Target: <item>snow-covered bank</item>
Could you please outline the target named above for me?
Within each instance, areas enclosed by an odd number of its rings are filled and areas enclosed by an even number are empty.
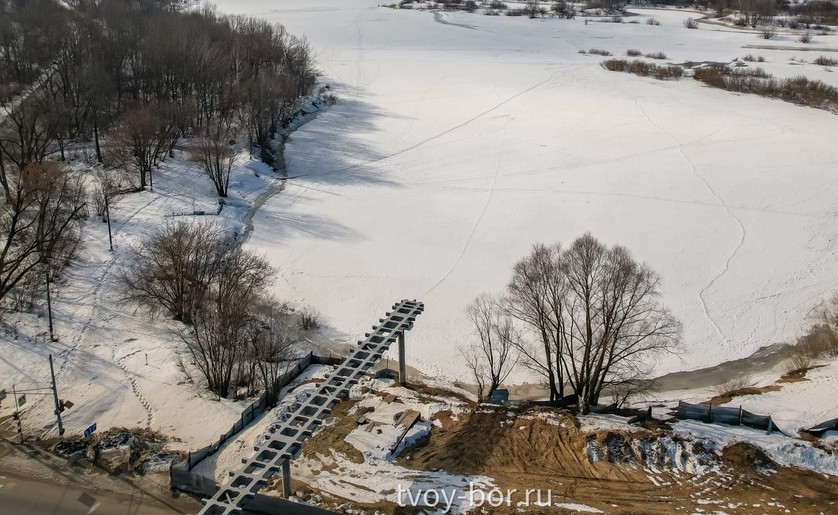
[[[621,56],[628,48],[667,53],[667,61],[729,61],[757,52],[767,59],[758,65],[779,77],[801,74],[837,85],[837,75],[805,61],[812,57],[796,50],[745,50],[760,41],[755,34],[715,26],[686,31],[681,22],[690,12],[642,10],[637,25],[447,13],[450,24],[437,23],[432,13],[380,8],[371,0],[284,2],[221,0],[221,10],[262,16],[307,36],[318,55],[319,66],[342,99],[336,107],[294,135],[287,149],[289,173],[304,176],[270,201],[254,219],[255,231],[250,244],[270,255],[283,272],[276,291],[299,302],[315,305],[348,341],[363,333],[371,317],[397,299],[414,296],[427,304],[426,314],[408,339],[410,361],[427,374],[456,378],[464,372],[455,345],[472,335],[463,309],[477,293],[502,289],[516,260],[535,242],[568,241],[588,230],[607,242],[624,244],[663,276],[664,301],[684,323],[685,347],[681,355],[664,357],[656,365],[658,373],[702,367],[745,356],[761,346],[795,338],[812,307],[836,291],[834,166],[838,153],[832,139],[838,117],[776,101],[711,90],[687,79],[674,83],[611,74],[599,67],[599,57],[578,54],[579,49],[601,48]],[[817,45],[838,49],[835,37],[822,36]],[[644,24],[653,15],[662,26]]]
[[[28,394],[22,413],[26,437],[55,436],[52,397],[33,390],[49,386],[48,354],[54,357],[60,398],[74,404],[61,415],[68,435],[78,435],[94,423],[100,431],[112,427],[149,428],[174,439],[170,447],[186,450],[207,445],[234,422],[248,403],[221,399],[206,391],[199,373],[193,368],[175,323],[163,317],[152,320],[136,306],[124,303],[119,281],[120,271],[128,262],[132,245],[167,223],[180,220],[215,220],[238,237],[246,235],[248,221],[266,192],[276,191],[286,177],[241,151],[234,164],[227,198],[220,199],[211,183],[196,163],[190,161],[187,150],[179,150],[153,171],[155,190],[129,194],[111,208],[114,250],[109,252],[107,226],[93,215],[86,221],[83,245],[77,260],[67,267],[60,281],[52,286],[52,304],[57,342],[49,341],[45,306],[36,314],[6,314],[4,332],[0,336],[0,387],[8,390],[9,400],[2,403],[0,419],[12,414],[11,387]],[[287,135],[315,117],[319,109],[309,97],[289,127]],[[82,172],[90,167],[71,150],[72,165]],[[3,430],[15,430],[10,423]]]

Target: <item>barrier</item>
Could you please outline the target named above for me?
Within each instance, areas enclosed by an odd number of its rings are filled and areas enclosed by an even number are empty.
[[[680,401],[676,413],[676,418],[681,419],[698,420],[707,423],[717,423],[731,425],[740,425],[765,430],[770,434],[775,431],[785,434],[777,428],[770,415],[760,415],[749,412],[741,408],[714,406],[710,404],[692,404]]]
[[[213,496],[218,488],[215,482],[209,479],[191,472],[192,469],[209,456],[214,455],[225,442],[243,430],[268,408],[267,395],[263,392],[257,399],[243,410],[239,419],[213,443],[190,452],[185,459],[170,466],[170,483],[172,488],[182,491],[209,497]],[[298,377],[312,364],[335,365],[342,362],[342,358],[329,356],[330,357],[318,356],[310,353],[297,362],[295,366],[279,376],[277,384],[279,389],[284,388]]]

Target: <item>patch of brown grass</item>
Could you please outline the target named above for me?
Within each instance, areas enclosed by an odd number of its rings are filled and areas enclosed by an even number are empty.
[[[756,94],[762,96],[779,99],[798,104],[838,112],[838,88],[816,80],[811,80],[801,76],[779,80],[772,78],[758,68],[748,72],[733,71],[723,65],[696,69],[693,74],[695,79],[709,86],[736,92]]]
[[[609,59],[602,62],[602,66],[609,71],[617,71],[631,73],[640,76],[650,76],[660,80],[675,79],[683,76],[683,69],[678,66],[672,66],[668,65],[662,66],[639,60],[628,61],[621,59]]]

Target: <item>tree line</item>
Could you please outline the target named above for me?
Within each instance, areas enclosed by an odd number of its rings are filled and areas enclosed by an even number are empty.
[[[519,365],[538,375],[548,387],[551,401],[557,402],[571,394],[582,413],[597,404],[605,391],[624,398],[647,386],[653,358],[674,348],[680,343],[681,325],[659,301],[659,277],[651,268],[634,260],[629,251],[621,246],[608,247],[587,233],[567,246],[538,244],[515,265],[512,277],[501,295],[482,294],[467,309],[477,337],[460,349],[478,387],[478,395],[481,400],[494,392]]]
[[[312,88],[316,77],[312,55],[307,42],[288,33],[284,27],[253,18],[221,15],[209,7],[188,9],[175,0],[0,0],[0,235],[0,302],[11,299],[18,305],[39,294],[44,270],[60,271],[79,244],[83,219],[92,205],[98,215],[109,220],[109,206],[125,193],[153,187],[153,170],[185,138],[189,138],[189,154],[211,180],[219,196],[226,196],[237,140],[241,140],[266,163],[273,163],[273,138],[293,113],[295,102]],[[88,177],[66,165],[68,148],[85,149],[101,165],[92,178],[95,191],[90,192]]]

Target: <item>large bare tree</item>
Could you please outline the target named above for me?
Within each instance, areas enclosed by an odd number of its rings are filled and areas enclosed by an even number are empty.
[[[522,364],[543,378],[549,388],[551,401],[555,401],[564,396],[566,379],[564,358],[565,316],[565,304],[568,286],[563,273],[563,258],[562,247],[558,244],[550,246],[539,244],[533,246],[530,254],[515,265],[512,278],[507,287],[505,306],[509,314],[521,323],[527,330],[524,337],[517,340],[516,345],[523,359]]]
[[[646,265],[638,263],[623,246],[606,247],[590,234],[584,234],[568,247],[536,245],[528,256],[518,263],[508,287],[504,305],[507,312],[528,330],[516,344],[526,366],[546,379],[553,402],[563,397],[566,385],[577,395],[580,409],[584,412],[597,403],[605,389],[623,388],[647,378],[650,362],[659,353],[671,350],[680,343],[681,325],[659,301],[659,277]]]

